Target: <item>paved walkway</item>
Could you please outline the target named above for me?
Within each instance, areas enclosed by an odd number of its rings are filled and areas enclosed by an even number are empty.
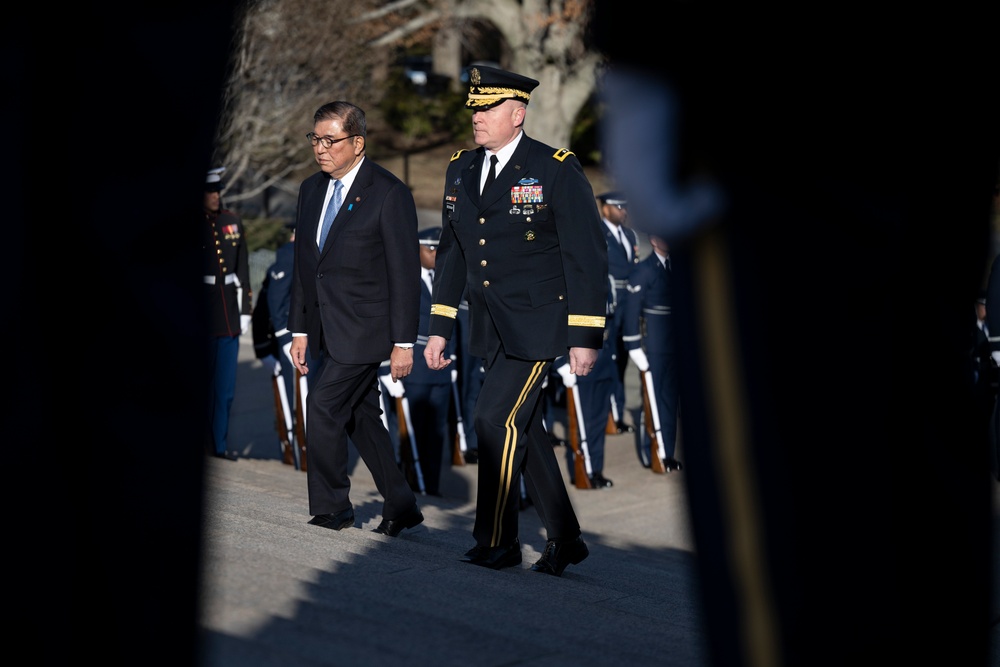
[[[381,501],[367,468],[359,461],[354,468],[352,494],[359,528],[337,532],[308,525],[306,474],[280,462],[268,371],[253,356],[249,339],[241,347],[238,393],[233,412],[233,444],[246,457],[236,462],[209,458],[206,483],[203,629],[206,665],[251,667],[301,665],[404,665],[467,666],[536,665],[550,667],[620,664],[694,666],[707,664],[685,503],[683,474],[657,475],[639,465],[631,435],[608,436],[605,473],[615,484],[610,490],[569,489],[592,555],[557,579],[529,570],[545,543],[544,531],[533,507],[521,513],[522,566],[496,572],[459,562],[458,557],[471,547],[475,502],[476,465],[449,467],[443,474],[443,498],[420,497],[425,523],[393,539],[370,532],[378,524]]]
[[[280,462],[274,423],[269,371],[254,357],[249,337],[243,336],[231,442],[245,457],[235,463],[210,457],[207,464],[202,628],[204,667],[380,666],[435,667],[593,667],[606,665],[700,667],[711,664],[698,599],[698,580],[685,503],[684,474],[657,475],[639,466],[631,436],[609,436],[605,472],[615,486],[605,490],[569,489],[592,555],[557,579],[529,571],[546,542],[534,509],[521,512],[522,567],[494,572],[457,561],[472,544],[476,466],[449,467],[443,474],[443,498],[420,497],[425,523],[392,539],[371,532],[380,519],[381,499],[363,462],[354,466],[352,496],[358,521],[357,529],[335,532],[308,525],[306,474]],[[997,592],[992,632],[994,664],[1000,664],[1000,596]],[[630,384],[626,397],[630,413],[638,409],[638,389]],[[996,529],[1000,536],[1000,485]]]

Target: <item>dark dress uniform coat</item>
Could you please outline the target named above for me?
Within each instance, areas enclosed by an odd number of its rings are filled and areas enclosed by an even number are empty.
[[[611,231],[606,223],[601,223],[608,247],[608,260],[609,272],[614,278],[614,295],[613,312],[609,326],[609,334],[613,342],[611,350],[616,368],[616,384],[613,394],[617,412],[616,417],[619,422],[624,422],[625,398],[624,377],[628,363],[627,350],[622,339],[624,309],[618,306],[618,301],[623,299],[628,277],[639,261],[639,248],[636,232],[624,226],[619,227],[629,246],[628,254],[620,241]]]
[[[206,297],[209,307],[208,315],[209,334],[214,337],[237,336],[241,334],[240,315],[250,315],[252,311],[252,296],[249,273],[248,255],[244,226],[240,218],[229,210],[223,209],[216,214],[206,214],[207,223],[204,229],[203,250],[203,269]]]
[[[470,353],[488,360],[502,347],[510,357],[528,360],[554,359],[575,346],[602,349],[606,303],[607,250],[590,185],[576,156],[564,149],[557,150],[524,135],[509,162],[481,198],[479,188],[484,149],[456,152],[449,165],[446,176],[441,243],[438,248],[435,281],[435,303],[431,315],[430,334],[450,338],[463,293],[468,283],[470,322]]]
[[[629,277],[624,303],[623,338],[627,350],[643,348],[648,360],[665,449],[664,457],[674,457],[676,445],[679,391],[674,329],[672,317],[671,271],[663,265],[654,251],[636,266]],[[637,440],[642,443],[639,455],[644,464],[648,462],[649,442],[648,436],[644,431]]]
[[[478,547],[509,547],[517,541],[521,474],[551,541],[577,539],[581,531],[542,421],[540,405],[542,380],[556,357],[566,354],[571,347],[602,349],[607,295],[607,250],[593,191],[576,156],[564,148],[557,150],[522,134],[509,160],[481,197],[479,192],[485,149],[455,152],[447,170],[443,200],[442,234],[436,257],[434,294],[429,333],[451,339],[463,294],[468,286],[470,332],[469,353],[484,360],[487,371],[475,416],[479,454],[477,513],[473,532]]]

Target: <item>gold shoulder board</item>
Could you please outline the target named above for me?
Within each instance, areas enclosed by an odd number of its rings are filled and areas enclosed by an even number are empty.
[[[461,149],[457,151],[451,156],[450,161],[453,161],[457,159],[461,154],[467,150],[468,149]]]
[[[569,155],[574,155],[573,152],[566,148],[560,148],[552,157],[561,162],[565,160]]]

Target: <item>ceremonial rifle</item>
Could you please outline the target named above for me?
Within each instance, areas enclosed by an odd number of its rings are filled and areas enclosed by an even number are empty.
[[[464,456],[467,450],[467,442],[465,433],[461,406],[461,402],[456,379],[451,382],[456,418],[456,436],[453,448],[453,465],[460,466],[465,465],[465,460]]]
[[[275,423],[278,435],[283,463],[295,466],[295,460],[292,443],[293,437],[291,414],[284,383],[281,379],[281,367],[279,362],[275,366],[272,376],[272,385],[274,396],[276,419]]]
[[[651,469],[656,473],[667,473],[664,464],[665,450],[660,422],[651,373],[647,371],[641,371],[643,404],[644,408],[644,421],[650,440],[650,450]]]
[[[590,467],[589,453],[587,449],[586,432],[583,419],[576,407],[575,392],[576,387],[566,387],[568,439],[574,453],[574,484],[577,488],[584,489],[593,488],[590,478]]]
[[[413,431],[408,400],[405,396],[396,397],[397,409],[397,420],[399,425],[400,439],[400,446],[402,451],[405,441],[409,441],[411,454],[412,472],[416,479],[417,485],[421,494],[426,493],[415,435]]]
[[[616,435],[619,433],[618,424],[621,420],[618,408],[614,394],[612,393],[610,400],[610,408],[606,425],[605,432],[608,435]]]
[[[307,378],[296,368],[296,378],[295,441],[296,447],[293,448],[297,461],[296,469],[307,471],[306,448],[306,413],[305,404],[308,391]]]

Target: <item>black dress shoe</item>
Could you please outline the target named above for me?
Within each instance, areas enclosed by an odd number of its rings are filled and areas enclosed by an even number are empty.
[[[682,465],[679,461],[672,457],[667,457],[663,463],[664,467],[667,472],[674,471],[679,471],[682,469]]]
[[[630,425],[620,421],[616,423],[617,434],[629,433],[633,433],[635,429]]]
[[[221,458],[227,460],[234,461],[238,460],[238,456],[235,452],[227,451],[222,453],[216,452],[212,455],[217,458]]]
[[[477,545],[464,554],[460,559],[461,561],[497,570],[518,565],[522,562],[519,540],[515,539],[511,545],[494,547],[488,547]]]
[[[382,522],[372,531],[374,532],[387,535],[391,537],[395,537],[405,529],[414,527],[423,522],[424,518],[418,507],[415,504],[411,509],[406,512],[395,519],[390,520],[383,518]]]
[[[479,460],[478,450],[470,449],[465,452],[464,457],[465,463],[470,464],[477,464]]]
[[[308,522],[309,524],[327,528],[334,530],[340,530],[349,527],[353,527],[355,522],[355,516],[353,508],[349,508],[336,513],[322,514],[314,516]]]
[[[593,475],[590,479],[592,488],[598,489],[603,488],[609,488],[613,486],[612,480],[605,478],[602,474],[598,473]]]
[[[574,540],[557,542],[553,540],[548,540],[542,556],[530,569],[533,571],[559,576],[569,564],[578,564],[588,557],[590,551],[580,537]]]

